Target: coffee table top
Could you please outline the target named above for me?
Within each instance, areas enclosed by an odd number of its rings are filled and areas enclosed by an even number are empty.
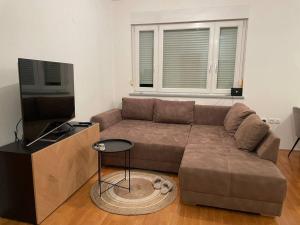
[[[123,139],[105,139],[107,140],[102,140],[97,142],[93,144],[93,149],[100,152],[107,153],[121,152],[130,150],[134,145],[131,141]],[[103,144],[105,145],[105,149],[106,150],[102,151],[98,149],[94,146],[98,144]]]

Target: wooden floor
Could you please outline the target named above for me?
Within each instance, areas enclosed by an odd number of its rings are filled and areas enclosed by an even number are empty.
[[[179,195],[174,203],[168,207],[156,213],[139,216],[121,216],[107,213],[94,206],[89,197],[89,192],[92,185],[96,180],[96,176],[94,177],[68,200],[68,201],[59,208],[42,223],[44,225],[107,225],[197,225],[214,225],[218,224],[231,225],[300,225],[300,152],[296,152],[291,156],[291,160],[287,160],[287,151],[280,151],[278,165],[281,170],[288,180],[288,191],[282,215],[281,217],[273,218],[266,217],[245,213],[206,207],[195,207],[182,204],[180,201]],[[21,223],[0,218],[0,225],[25,225],[25,223]],[[105,173],[111,172],[115,169],[105,169]],[[172,175],[174,179],[178,182],[177,176]]]

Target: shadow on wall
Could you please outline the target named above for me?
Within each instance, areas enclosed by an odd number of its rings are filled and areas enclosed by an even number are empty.
[[[279,138],[281,138],[281,149],[286,150],[290,150],[292,147],[296,139],[297,139],[295,131],[294,121],[294,117],[292,113],[292,106],[290,109],[290,112],[287,117],[283,118],[282,119],[280,123],[281,124],[269,124],[271,128]],[[295,148],[295,149],[299,150],[300,144]],[[282,137],[285,137],[284,140]]]
[[[17,83],[15,84],[3,87],[0,87],[0,146],[7,144],[13,141],[14,141],[14,131],[16,124],[21,117],[21,110],[19,92],[19,84]]]

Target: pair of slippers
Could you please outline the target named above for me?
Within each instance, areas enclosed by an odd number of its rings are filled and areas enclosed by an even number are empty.
[[[154,189],[159,190],[161,190],[161,194],[166,194],[171,191],[172,191],[173,187],[173,185],[170,181],[166,180],[165,180],[161,177],[158,176],[153,179],[153,185]]]

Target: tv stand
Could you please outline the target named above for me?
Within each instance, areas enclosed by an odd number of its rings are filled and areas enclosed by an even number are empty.
[[[97,172],[97,153],[92,148],[92,144],[96,142],[100,139],[99,124],[94,124],[88,127],[76,127],[71,131],[65,134],[61,140],[55,143],[39,141],[28,147],[24,146],[21,142],[16,142],[0,147],[0,217],[12,219],[34,224],[39,224],[65,201]]]

